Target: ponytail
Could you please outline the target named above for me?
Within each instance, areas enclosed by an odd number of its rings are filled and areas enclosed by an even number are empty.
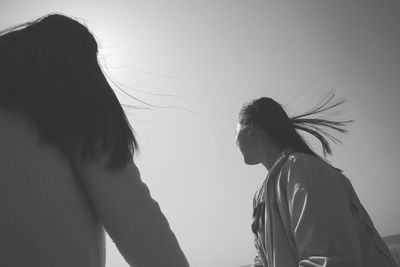
[[[336,121],[325,119],[320,116],[316,118],[310,118],[310,116],[321,115],[323,116],[323,113],[331,110],[344,103],[344,100],[334,100],[335,94],[331,94],[325,99],[324,99],[309,111],[303,113],[303,114],[290,117],[290,121],[295,129],[306,132],[312,135],[319,140],[322,146],[324,156],[333,154],[328,140],[328,139],[336,144],[341,142],[340,140],[329,132],[331,130],[342,133],[346,133],[347,131],[344,127],[349,123],[353,122],[353,120]]]

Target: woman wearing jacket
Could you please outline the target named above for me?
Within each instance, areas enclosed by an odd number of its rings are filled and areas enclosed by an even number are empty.
[[[276,267],[397,267],[389,251],[376,230],[368,214],[361,204],[350,182],[342,173],[313,152],[296,130],[302,130],[311,134],[320,140],[325,154],[332,152],[324,135],[336,140],[326,129],[344,132],[343,126],[348,122],[337,122],[319,118],[313,119],[309,117],[340,105],[341,101],[332,103],[333,95],[324,102],[305,114],[290,118],[279,104],[271,98],[261,97],[243,106],[240,112],[237,130],[237,143],[243,155],[245,163],[250,165],[263,164],[268,172],[267,177],[255,195],[253,203],[254,208],[252,229],[255,235],[255,243],[258,253],[255,259],[255,266]]]

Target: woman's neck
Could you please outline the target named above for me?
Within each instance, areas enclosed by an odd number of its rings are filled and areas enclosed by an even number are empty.
[[[280,146],[274,145],[269,144],[268,146],[262,146],[265,147],[264,152],[264,159],[262,162],[262,163],[267,170],[270,171],[270,170],[279,158],[281,157],[283,150]]]

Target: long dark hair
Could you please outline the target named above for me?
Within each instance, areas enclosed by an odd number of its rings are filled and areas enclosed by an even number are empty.
[[[130,125],[122,108],[114,92],[110,86],[97,60],[98,46],[94,37],[85,26],[73,19],[59,14],[51,14],[32,21],[6,30],[0,33],[0,107],[21,111],[35,124],[41,135],[41,141],[47,142],[60,148],[64,151],[71,152],[73,148],[78,148],[82,156],[82,160],[95,157],[99,153],[106,152],[110,153],[108,168],[116,170],[125,166],[137,148],[137,143]]]
[[[336,143],[341,141],[328,131],[331,130],[343,133],[347,131],[344,126],[352,121],[351,120],[341,121],[336,121],[325,119],[320,115],[344,103],[344,100],[337,100],[334,94],[330,94],[327,98],[323,100],[310,110],[300,115],[289,117],[282,106],[273,99],[266,97],[262,97],[254,100],[242,106],[239,115],[239,124],[246,126],[253,124],[257,124],[263,128],[280,146],[293,148],[296,151],[320,157],[313,151],[303,138],[296,130],[300,130],[309,133],[318,139],[322,146],[324,156],[332,154],[332,151],[328,139]],[[318,115],[317,118],[312,116]]]

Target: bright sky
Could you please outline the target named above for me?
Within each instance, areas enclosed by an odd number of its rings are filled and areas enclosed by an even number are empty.
[[[117,81],[129,86],[124,88],[137,97],[154,105],[177,106],[181,109],[130,110],[129,116],[143,151],[136,157],[144,180],[150,187],[153,197],[158,200],[192,266],[230,267],[251,263],[255,254],[250,227],[252,198],[267,173],[261,166],[246,166],[234,142],[237,114],[241,104],[255,97],[269,96],[284,104],[290,114],[303,111],[317,103],[326,92],[334,91],[338,96],[347,100],[340,118],[355,120],[347,135],[339,136],[344,143],[334,147],[334,157],[328,158],[348,176],[382,236],[400,233],[400,214],[399,197],[400,179],[398,171],[400,144],[398,140],[400,125],[399,89],[400,79],[400,2],[395,0],[325,1],[310,0],[294,1],[187,1],[149,1],[100,1],[0,0],[0,28],[24,22],[51,12],[59,12],[85,20],[90,29],[97,37],[101,46],[102,61],[107,65],[107,72]],[[107,267],[128,267],[113,245],[108,242]],[[123,103],[138,104],[118,91]],[[311,144],[317,144],[308,135]]]

